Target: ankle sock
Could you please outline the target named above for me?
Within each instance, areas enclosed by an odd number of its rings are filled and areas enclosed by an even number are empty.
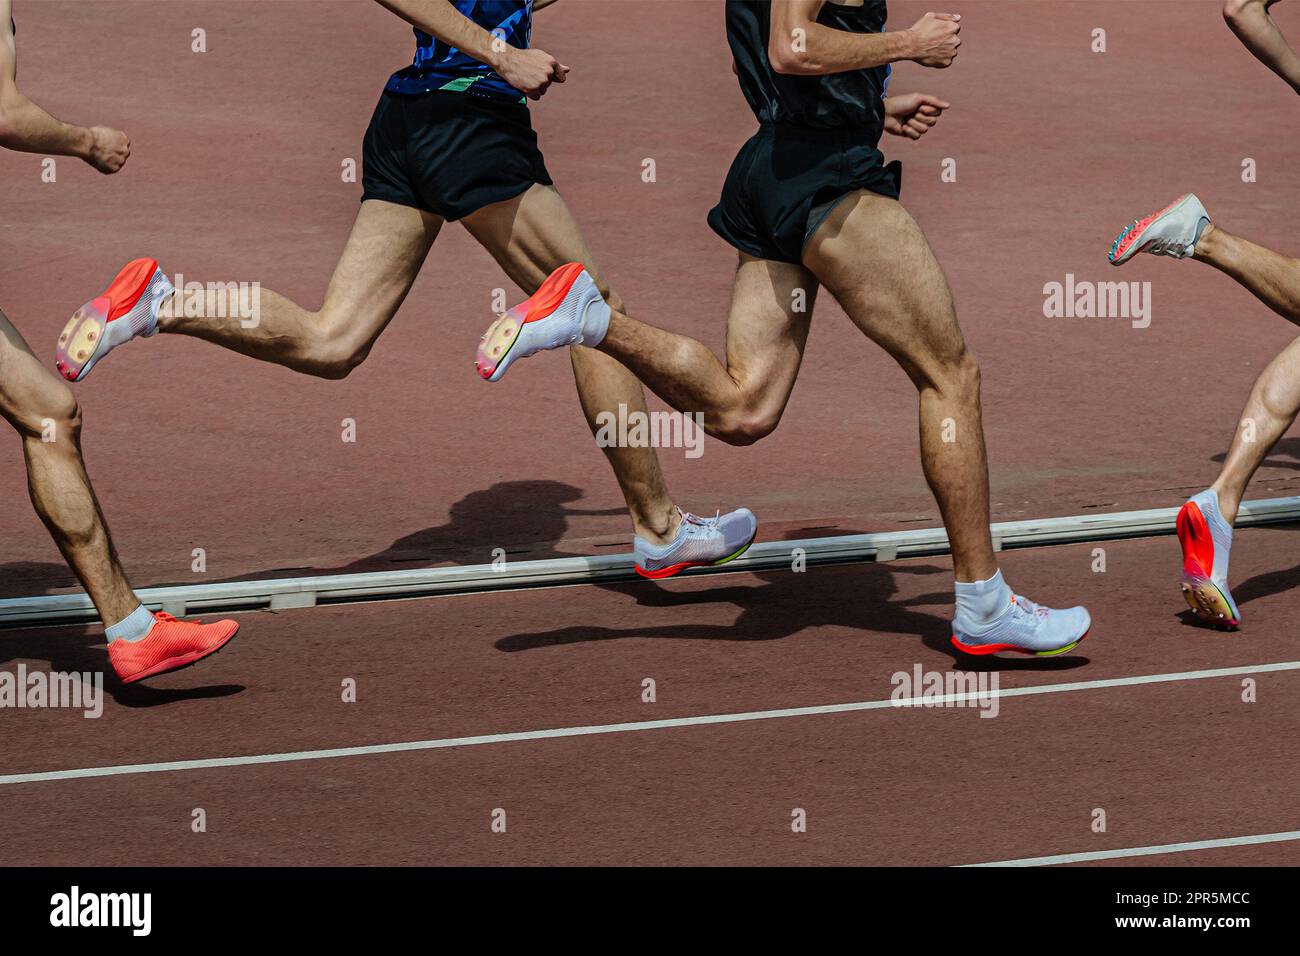
[[[148,635],[155,622],[154,615],[142,605],[138,605],[136,609],[128,616],[115,624],[106,627],[106,636],[109,643],[120,638],[130,642],[139,641]]]
[[[955,620],[971,624],[982,624],[987,623],[998,617],[1010,603],[1012,591],[1005,582],[1000,569],[986,580],[971,582],[955,581]]]

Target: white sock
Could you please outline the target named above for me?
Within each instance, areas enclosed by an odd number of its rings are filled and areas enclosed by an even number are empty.
[[[589,347],[596,347],[602,342],[607,332],[611,314],[611,310],[603,298],[598,297],[587,306],[584,314],[582,334],[580,344]]]
[[[106,636],[109,643],[120,638],[130,642],[139,641],[147,635],[155,623],[154,615],[142,605],[138,605],[132,613],[120,621],[106,628]]]
[[[969,624],[985,624],[999,616],[1011,602],[1011,590],[1005,582],[999,569],[993,576],[985,580],[972,582],[955,582],[955,601],[956,607],[955,620]]]

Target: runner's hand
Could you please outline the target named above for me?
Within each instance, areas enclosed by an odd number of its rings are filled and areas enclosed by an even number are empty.
[[[539,99],[553,82],[564,82],[570,68],[559,63],[554,57],[539,49],[522,49],[508,47],[498,57],[494,67],[497,73],[508,83],[533,100]]]
[[[935,96],[919,93],[913,93],[884,98],[885,114],[884,131],[890,134],[916,140],[936,124],[942,112],[950,107],[949,103]]]
[[[109,127],[95,126],[90,129],[92,142],[89,151],[84,158],[87,163],[103,174],[112,174],[121,169],[130,155],[130,141],[124,132]]]
[[[907,31],[913,35],[915,54],[910,58],[923,66],[935,68],[946,68],[951,65],[957,54],[960,44],[960,15],[944,13],[927,13]]]

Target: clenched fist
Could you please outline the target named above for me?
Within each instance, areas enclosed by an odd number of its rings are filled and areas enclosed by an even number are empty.
[[[910,58],[923,66],[935,68],[946,68],[951,65],[961,44],[960,36],[960,15],[944,13],[927,13],[907,31],[913,36],[915,54]]]

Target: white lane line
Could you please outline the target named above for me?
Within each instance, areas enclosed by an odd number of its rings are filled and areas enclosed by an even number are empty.
[[[562,738],[836,714],[890,708],[963,703],[975,704],[993,699],[1228,677],[1272,672],[1300,670],[1300,660],[1256,665],[1042,685],[937,696],[877,700],[804,707],[548,729],[293,752],[209,758],[0,775],[0,785],[111,776],[221,768],[375,755]]]
[[[1043,866],[1187,852],[1208,849],[1295,841],[1300,840],[1300,831],[1288,831],[1276,833],[1226,838],[1142,847],[1083,852],[973,864],[966,864],[965,867],[1020,867]]]

